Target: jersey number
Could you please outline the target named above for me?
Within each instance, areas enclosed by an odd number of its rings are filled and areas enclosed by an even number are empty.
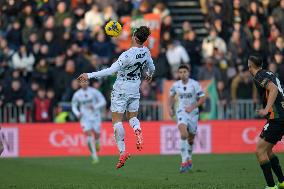
[[[140,79],[141,75],[143,66],[146,62],[146,59],[143,63],[139,62],[138,62],[133,65],[135,68],[135,69],[127,74],[127,76],[132,78],[138,76]]]

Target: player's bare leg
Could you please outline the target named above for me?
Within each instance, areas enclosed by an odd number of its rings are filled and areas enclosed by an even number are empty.
[[[4,151],[4,147],[2,142],[0,138],[0,157],[3,151]]]
[[[140,126],[140,122],[137,118],[138,114],[138,112],[127,112],[126,114],[127,118],[129,121],[130,126],[132,127],[135,133],[136,137],[136,146],[139,151],[141,151],[143,147],[143,140],[142,131]]]
[[[181,123],[181,124],[178,125],[178,127],[180,134],[181,139],[180,141],[180,145],[181,155],[182,161],[180,169],[180,173],[183,173],[188,171],[189,169],[188,162],[189,158],[188,149],[188,136],[187,125]]]
[[[91,163],[95,164],[98,163],[99,160],[96,152],[94,139],[93,134],[91,130],[87,130],[89,131],[85,131],[85,133],[87,137],[88,146],[91,153],[91,158],[92,156],[93,162]]]
[[[100,133],[93,131],[93,135],[95,138],[95,148],[98,153],[100,150]]]
[[[268,155],[271,165],[273,171],[277,177],[278,179],[278,183],[277,185],[279,189],[283,189],[284,187],[284,178],[282,170],[278,157],[273,153],[272,149],[270,150],[269,150],[267,155]]]
[[[125,134],[122,122],[123,117],[123,113],[113,112],[112,115],[112,121],[114,128],[114,134],[115,138],[120,154],[119,160],[117,164],[116,165],[117,170],[123,166],[124,166],[125,161],[130,157],[128,153],[125,150],[125,142],[124,140]]]
[[[262,168],[263,173],[268,186],[269,187],[276,187],[275,184],[272,173],[272,167],[271,163],[269,159],[268,153],[271,152],[274,145],[268,142],[261,138],[260,138],[257,144],[256,149],[256,155],[261,168]]]

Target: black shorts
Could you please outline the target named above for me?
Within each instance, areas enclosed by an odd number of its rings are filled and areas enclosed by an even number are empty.
[[[272,144],[276,144],[279,141],[281,141],[282,137],[284,134],[284,120],[267,120],[269,121],[265,124],[263,129],[260,135],[261,138],[268,142]]]

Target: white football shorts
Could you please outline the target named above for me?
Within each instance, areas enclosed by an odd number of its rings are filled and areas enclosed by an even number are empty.
[[[182,111],[178,112],[177,113],[177,124],[180,125],[178,124],[183,124],[187,125],[188,132],[195,135],[197,133],[197,129],[198,123],[199,114],[198,112],[194,113],[189,113]]]
[[[112,91],[111,96],[111,112],[113,112],[124,113],[125,111],[132,112],[138,112],[139,106],[140,94],[119,94],[118,92]]]
[[[101,122],[100,118],[98,121],[97,119],[95,120],[91,119],[93,120],[88,120],[84,119],[86,120],[81,120],[80,123],[81,126],[83,131],[85,132],[88,131],[92,130],[93,131],[97,133],[100,133],[101,127]]]

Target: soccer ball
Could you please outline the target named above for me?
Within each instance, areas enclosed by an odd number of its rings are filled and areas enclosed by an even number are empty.
[[[108,22],[105,27],[105,31],[107,35],[111,37],[115,37],[119,36],[122,30],[122,27],[120,23],[116,21],[112,20]]]

